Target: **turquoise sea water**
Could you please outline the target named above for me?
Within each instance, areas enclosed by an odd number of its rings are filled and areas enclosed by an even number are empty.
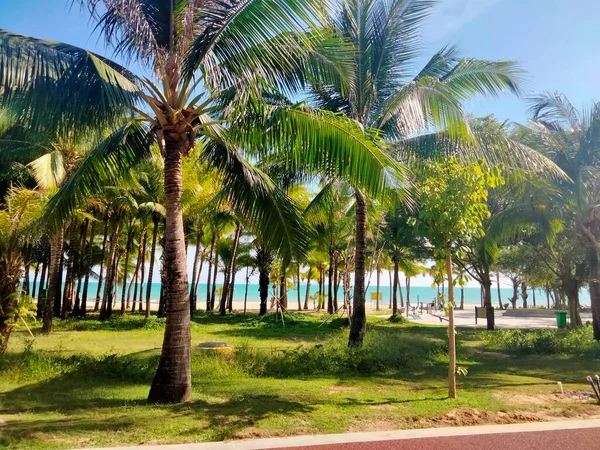
[[[431,301],[435,298],[437,292],[434,288],[426,286],[411,286],[410,293],[411,303]],[[477,287],[465,287],[464,291],[465,305],[479,305],[481,301],[481,290]],[[259,302],[259,284],[248,284],[248,302]],[[244,299],[245,287],[244,283],[240,282],[235,284],[234,293],[234,301],[242,302]],[[391,297],[390,286],[380,286],[381,305],[388,305]],[[151,301],[158,302],[160,291],[160,283],[152,283]],[[97,282],[90,280],[88,291],[88,299],[95,299],[97,290]],[[501,288],[502,303],[508,303],[512,293],[512,288]],[[537,305],[546,305],[546,296],[544,291],[535,291]],[[198,299],[200,306],[206,297],[206,284],[200,284],[198,292]],[[590,305],[589,294],[588,290],[581,290],[580,299],[582,305]],[[297,291],[293,289],[288,289],[288,302],[293,305],[297,300]],[[374,302],[370,295],[376,293],[376,285],[370,284],[367,293],[367,302]],[[307,284],[303,283],[300,287],[301,302],[304,302]],[[495,285],[492,291],[492,301],[495,306],[498,302],[498,297]],[[311,283],[311,295],[317,293],[318,287],[316,283]],[[455,288],[455,299],[458,304],[460,300],[460,288]],[[533,292],[529,290],[528,304],[532,306]],[[406,287],[402,285],[402,294],[406,299]],[[117,299],[120,299],[121,290],[120,287]],[[222,285],[217,282],[217,289]],[[342,295],[341,287],[338,296]],[[312,299],[308,302],[312,307]],[[324,290],[327,294],[327,284]],[[518,304],[522,304],[520,298]]]

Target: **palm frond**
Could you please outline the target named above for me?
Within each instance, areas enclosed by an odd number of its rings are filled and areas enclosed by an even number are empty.
[[[223,187],[222,198],[227,200],[238,216],[242,218],[245,223],[245,227],[257,235],[262,245],[273,251],[278,252],[283,259],[288,262],[295,257],[303,255],[308,247],[310,232],[302,219],[298,209],[289,197],[274,184],[267,175],[244,160],[238,152],[223,142],[213,140],[205,144],[202,150],[201,158],[221,172],[223,178],[222,183]]]
[[[104,186],[117,185],[124,177],[128,176],[129,170],[137,163],[150,155],[153,136],[145,126],[136,121],[132,121],[118,129],[92,149],[72,176],[65,182],[56,195],[52,197],[48,205],[45,216],[52,224],[59,224],[90,197],[99,192]]]
[[[29,167],[32,171],[38,186],[47,191],[52,191],[58,188],[63,181],[66,175],[66,171],[64,165],[62,153],[59,151],[54,151],[43,155],[28,164]]]
[[[524,73],[517,64],[511,61],[492,61],[473,59],[462,59],[447,73],[440,79],[458,99],[465,100],[477,95],[498,95],[503,92],[508,91],[513,94],[521,96],[522,90],[521,86],[523,81]]]
[[[19,123],[25,124],[34,129],[49,129],[60,126],[86,126],[95,127],[111,123],[117,118],[132,111],[138,99],[138,89],[134,82],[134,76],[124,68],[105,58],[77,47],[57,42],[37,39],[0,30],[0,105],[11,110]]]
[[[366,188],[372,196],[381,195],[386,188],[397,189],[404,201],[410,203],[411,199],[409,191],[410,183],[407,169],[392,159],[374,130],[363,130],[356,122],[338,114],[298,107],[268,107],[262,118],[253,117],[252,125],[263,121],[262,125],[240,126],[240,135],[236,138],[242,145],[278,155],[291,171],[302,170],[332,178],[337,177],[349,181],[352,185]]]
[[[578,112],[563,94],[546,92],[537,96],[530,97],[528,100],[529,104],[529,111],[532,115],[534,120],[547,124],[551,127],[557,129],[563,129],[565,125],[577,133],[581,133],[581,123]]]

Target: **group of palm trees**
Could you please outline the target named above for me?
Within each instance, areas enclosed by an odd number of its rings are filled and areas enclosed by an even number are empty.
[[[137,304],[149,316],[153,266],[160,264],[161,285],[159,314],[167,316],[163,348],[148,400],[163,403],[186,401],[191,395],[190,346],[190,315],[198,306],[198,288],[201,270],[207,269],[206,309],[231,310],[235,274],[244,267],[258,269],[262,315],[266,312],[270,285],[278,284],[285,305],[287,278],[320,281],[319,305],[326,297],[330,314],[339,306],[336,286],[343,286],[344,303],[351,301],[350,346],[361,345],[366,328],[365,291],[369,271],[381,272],[389,256],[396,299],[400,268],[408,273],[431,254],[426,237],[417,235],[409,219],[419,209],[419,184],[424,160],[454,156],[469,164],[482,159],[490,166],[501,166],[510,187],[490,196],[488,233],[472,242],[455,242],[458,261],[484,287],[486,306],[491,309],[491,275],[502,237],[517,245],[544,232],[548,250],[570,224],[572,207],[579,213],[577,236],[599,236],[588,167],[598,165],[595,136],[596,110],[575,127],[563,127],[558,114],[573,115],[547,97],[537,100],[533,126],[511,134],[491,119],[468,120],[461,103],[477,95],[520,94],[521,70],[513,63],[462,58],[455,47],[444,47],[417,73],[410,71],[418,49],[420,27],[433,5],[426,0],[341,0],[330,3],[319,0],[80,0],[120,61],[138,63],[153,75],[137,75],[115,61],[67,44],[36,39],[0,30],[0,130],[2,157],[8,167],[0,221],[0,331],[4,344],[29,301],[18,291],[21,275],[41,266],[44,331],[50,332],[54,315],[86,315],[90,272],[100,264],[95,305],[105,320],[118,300],[122,311]],[[564,199],[560,207],[548,207],[556,189],[578,196],[585,191],[587,208]],[[597,292],[597,248],[589,254],[591,292]],[[187,274],[188,246],[195,245],[193,273]],[[219,269],[225,273],[219,300],[214,281]],[[577,158],[578,170],[563,162],[563,158]]]

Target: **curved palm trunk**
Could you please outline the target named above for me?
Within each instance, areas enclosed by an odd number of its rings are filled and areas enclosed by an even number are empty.
[[[334,308],[336,311],[339,310],[338,297],[339,288],[340,284],[340,272],[338,268],[338,266],[339,252],[336,251],[334,255]]]
[[[184,149],[182,144],[168,140],[166,150],[164,176],[166,203],[166,211],[164,264],[166,271],[166,301],[167,305],[165,334],[159,364],[148,397],[149,403],[175,403],[189,400],[191,396],[191,358],[190,311],[188,297],[188,282],[185,241],[181,203],[183,179],[182,174],[182,156]]]
[[[200,262],[199,267],[197,273],[195,285],[194,290],[194,297],[195,311],[197,308],[197,302],[198,294],[200,286],[200,280],[205,260],[205,256],[204,252],[202,252],[200,258]]]
[[[334,313],[333,297],[334,285],[334,259],[333,252],[331,249],[329,252],[329,257],[328,280],[328,295],[327,310],[330,315]]]
[[[279,291],[280,299],[280,303],[282,307],[283,310],[287,310],[288,305],[287,296],[287,292],[286,271],[287,267],[283,265],[282,265],[281,269],[280,286],[280,293]]]
[[[521,285],[521,295],[523,304],[523,308],[527,308],[528,306],[528,287],[526,282],[522,280]]]
[[[250,279],[249,272],[249,267],[246,267],[245,284],[244,304],[243,310],[243,314],[245,315],[247,310],[248,287],[249,283],[249,277]]]
[[[411,277],[405,277],[406,289],[406,300],[409,305],[410,303],[410,283]],[[417,302],[418,304],[418,301]]]
[[[148,276],[148,280],[146,290],[146,309],[145,316],[146,318],[150,317],[150,310],[151,312],[150,304],[152,288],[152,283],[154,267],[156,249],[158,230],[159,217],[155,215],[153,218],[153,227],[152,244],[150,258],[150,262]]]
[[[107,210],[106,214],[104,230],[102,246],[102,255],[99,273],[98,283],[97,290],[96,299],[94,307],[94,312],[97,312],[99,310],[100,304],[103,281],[104,273],[104,265],[106,257],[106,246],[108,237],[109,217],[109,211]]]
[[[45,309],[42,332],[46,333],[50,333],[52,330],[54,311],[54,304],[59,296],[61,280],[60,279],[60,265],[63,248],[63,241],[64,237],[62,228],[52,235],[50,242],[50,251],[49,274],[46,305]]]
[[[349,337],[349,346],[358,346],[362,345],[366,328],[365,289],[365,271],[366,235],[366,226],[367,206],[366,199],[360,191],[355,190],[356,208],[356,227],[355,250],[355,279],[352,318]]]

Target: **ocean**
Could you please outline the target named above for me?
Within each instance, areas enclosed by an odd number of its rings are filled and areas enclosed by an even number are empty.
[[[411,286],[410,293],[411,303],[432,301],[436,295],[436,289],[428,286]],[[481,305],[481,290],[477,287],[464,287],[464,299],[466,305]],[[238,302],[244,302],[245,285],[242,281],[235,284],[233,301]],[[248,302],[259,302],[259,284],[248,284]],[[380,286],[381,304],[387,306],[391,299],[391,290],[389,286]],[[153,283],[151,291],[151,302],[158,302],[160,293],[160,283]],[[546,305],[546,296],[545,291],[535,290],[536,305]],[[367,291],[367,303],[375,303],[376,287],[372,282]],[[95,299],[97,291],[97,281],[90,281],[88,289],[88,299]],[[501,287],[502,304],[508,303],[512,293],[512,288]],[[200,306],[206,297],[206,284],[202,283],[199,287],[198,294],[198,301]],[[583,289],[580,293],[580,301],[582,305],[590,305],[589,291]],[[289,288],[288,293],[288,303],[293,306],[297,301],[297,290]],[[494,305],[498,305],[498,296],[496,286],[492,287],[492,301]],[[300,288],[301,301],[304,302],[307,284],[303,283]],[[317,283],[311,282],[310,295],[317,294],[318,288]],[[455,300],[458,305],[460,301],[460,288],[455,288]],[[528,300],[529,305],[533,305],[533,293],[530,288]],[[406,287],[402,285],[402,294],[406,300]],[[119,287],[117,300],[121,299],[121,289]],[[341,299],[342,293],[341,286],[338,295]],[[313,300],[309,300],[309,307],[313,306]],[[217,283],[217,289],[221,288],[221,284]],[[327,285],[325,285],[325,293],[327,293]],[[521,305],[520,297],[517,305]],[[146,295],[144,291],[144,300]]]

